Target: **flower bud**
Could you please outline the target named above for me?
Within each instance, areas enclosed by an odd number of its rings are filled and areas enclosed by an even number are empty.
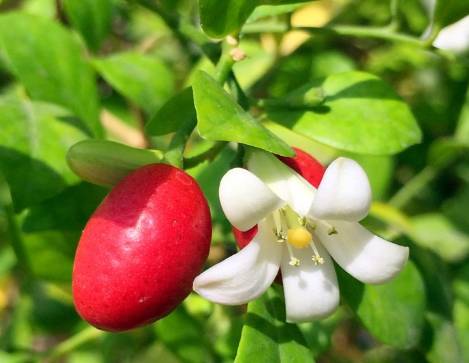
[[[208,255],[211,237],[211,222],[208,204],[196,181],[182,170],[165,164],[151,164],[138,169],[127,176],[115,186],[90,218],[79,241],[73,269],[73,295],[76,308],[81,317],[98,328],[111,331],[122,331],[150,323],[168,314],[190,293],[195,276],[199,273]]]
[[[83,179],[94,184],[106,186],[112,186],[118,183],[124,177],[132,171],[144,165],[161,162],[163,158],[163,153],[157,150],[139,149],[114,142],[101,140],[84,140],[72,146],[67,153],[67,160],[70,167],[75,173]]]

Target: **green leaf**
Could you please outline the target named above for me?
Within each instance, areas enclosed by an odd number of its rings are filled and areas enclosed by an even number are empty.
[[[166,347],[178,357],[182,362],[189,363],[209,362],[212,361],[208,347],[209,343],[206,338],[201,332],[203,332],[203,326],[187,312],[185,308],[181,305],[169,315],[155,324],[155,330],[159,339],[164,343]]]
[[[9,185],[15,209],[18,211],[28,206],[36,204],[62,191],[67,185],[75,183],[79,180],[68,167],[64,159],[69,146],[87,137],[83,131],[73,125],[73,120],[64,118],[68,113],[56,106],[39,102],[32,102],[11,97],[0,98],[0,169],[3,173]]]
[[[240,107],[223,89],[214,79],[204,72],[198,71],[194,78],[193,85],[194,99],[198,123],[198,130],[201,136],[209,140],[218,141],[233,141],[256,147],[281,155],[287,156],[291,156],[295,153],[286,143],[281,140],[259,123],[249,114]]]
[[[202,28],[210,37],[220,38],[231,33],[234,33],[239,30],[257,5],[259,4],[260,0],[227,0],[223,1],[215,0],[199,0],[199,6]]]
[[[246,320],[242,332],[235,363],[246,363],[250,362],[263,363],[302,363],[315,362],[312,354],[307,347],[304,338],[296,325],[286,323],[285,318],[284,303],[278,292],[271,287],[262,297],[248,304],[248,310]]]
[[[456,277],[453,284],[453,288],[456,298],[454,305],[454,322],[461,346],[463,361],[469,361],[469,266],[465,265],[461,270]]]
[[[258,5],[280,5],[305,2],[310,0],[226,0],[222,1],[216,0],[199,0],[199,8],[201,19],[201,24],[204,31],[210,36],[216,38],[220,38],[226,35],[239,31],[253,11]]]
[[[88,47],[95,51],[99,49],[102,42],[107,36],[110,30],[112,17],[113,5],[114,0],[63,0],[63,7],[68,19],[74,28],[81,34],[88,44]]]
[[[103,188],[98,187],[87,183],[82,183],[66,188],[64,191],[53,197],[44,201],[38,205],[29,208],[24,218],[22,227],[25,232],[35,232],[51,230],[72,231],[82,231],[87,221],[91,215],[105,196],[107,191]]]
[[[436,213],[430,213],[417,216],[412,219],[415,236],[415,242],[421,246],[429,249],[438,254],[444,260],[448,262],[457,262],[463,260],[469,253],[469,236],[462,232],[447,219],[444,215]]]
[[[84,122],[89,130],[96,136],[100,136],[102,132],[98,116],[98,106],[97,93],[93,70],[86,62],[81,45],[72,34],[56,22],[22,13],[10,13],[0,16],[0,51],[11,70],[34,99],[51,102],[67,107]]]
[[[98,71],[109,84],[123,95],[144,109],[149,114],[154,113],[171,96],[174,91],[174,79],[173,75],[166,65],[161,61],[154,57],[132,52],[127,52],[113,55],[109,57],[95,60],[94,63]]]
[[[75,249],[80,235],[79,231],[75,232],[45,231],[44,232],[26,233],[22,233],[24,246],[28,260],[30,264],[33,275],[38,278],[50,281],[61,282],[70,282],[72,273],[73,260],[75,253]]]
[[[352,71],[332,75],[321,81],[314,82],[302,89],[306,92],[312,87],[322,86],[325,96],[325,102],[321,105],[308,110],[297,111],[273,109],[267,110],[271,120],[324,144],[340,149],[357,153],[380,155],[394,154],[413,144],[420,142],[421,132],[409,108],[385,82],[370,74]]]
[[[462,363],[464,362],[461,355],[461,349],[454,326],[452,322],[437,314],[431,313],[427,313],[426,318],[429,325],[426,340],[430,340],[430,347],[426,353],[426,357],[429,363],[439,363],[443,362],[454,363]]]
[[[434,22],[439,26],[443,27],[450,24],[454,23],[468,15],[469,15],[469,2],[462,0],[437,0],[436,3],[434,13]]]
[[[416,345],[419,341],[424,320],[425,298],[425,290],[423,280],[413,263],[409,261],[399,275],[389,282],[382,285],[363,285],[346,274],[343,270],[339,270],[339,282],[343,297],[356,313],[363,324],[371,334],[381,342],[402,349],[408,349]]]
[[[162,162],[163,156],[161,152],[157,150],[141,149],[135,148],[122,144],[110,141],[100,140],[85,140],[71,146],[67,154],[67,158],[68,164],[73,171],[84,180],[99,185],[108,186],[112,186],[116,184],[124,177],[132,171],[142,166],[149,164]]]
[[[273,5],[262,5],[257,7],[252,13],[247,20],[246,23],[249,23],[265,17],[271,17],[293,12],[295,10],[305,5],[300,2],[301,1],[297,1],[298,3],[278,5],[277,6]]]
[[[196,114],[193,99],[193,92],[191,87],[189,87],[175,95],[166,102],[154,115],[146,125],[145,128],[147,134],[157,136],[175,132],[186,123],[196,119]]]

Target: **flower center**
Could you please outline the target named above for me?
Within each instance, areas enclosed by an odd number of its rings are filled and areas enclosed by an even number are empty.
[[[297,249],[303,249],[309,246],[313,252],[312,260],[315,265],[323,264],[324,260],[320,255],[314,240],[313,235],[317,223],[327,224],[329,231],[329,235],[337,234],[337,230],[332,226],[323,221],[309,219],[299,216],[288,206],[278,210],[273,213],[273,218],[275,226],[274,231],[278,243],[286,243],[287,248],[290,258],[289,264],[292,266],[300,266],[300,260],[295,257],[292,246]]]
[[[298,227],[296,228],[292,228],[288,229],[287,234],[287,241],[296,248],[301,249],[307,247],[313,239],[311,233],[304,227]]]

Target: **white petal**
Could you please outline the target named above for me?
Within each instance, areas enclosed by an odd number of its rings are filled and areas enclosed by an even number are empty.
[[[304,216],[310,210],[316,192],[315,188],[296,172],[284,164],[273,155],[262,151],[251,152],[247,162],[248,169],[258,176],[279,198],[288,203],[291,208],[300,215]]]
[[[371,189],[368,178],[365,172],[358,163],[350,159],[344,158],[338,158],[327,168],[322,180],[317,191],[316,196],[309,214],[317,218],[322,219],[357,221],[361,220],[367,215],[371,201]]]
[[[313,254],[312,250],[308,248],[302,249],[293,249],[296,258],[300,258],[300,266],[297,267],[289,265],[289,256],[285,252],[282,260],[281,269],[284,288],[287,321],[292,322],[304,322],[309,321],[327,316],[335,310],[339,303],[339,292],[337,280],[334,268],[332,261],[323,247],[316,243],[319,252],[324,261],[323,265],[315,265],[311,259]]]
[[[257,176],[245,169],[239,168],[235,168],[228,171],[221,180],[219,188],[219,197],[222,208],[227,218],[233,226],[242,231],[248,230],[276,209],[282,207],[285,203],[274,194]]]
[[[317,226],[316,233],[322,243],[326,248],[336,262],[347,272],[362,282],[373,284],[383,283],[391,279],[400,272],[407,260],[409,252],[408,248],[387,241],[371,233],[358,223],[354,223],[339,221],[329,222],[335,227],[338,233],[330,236],[328,234],[328,228],[320,224]]]
[[[437,48],[453,51],[459,53],[463,53],[469,49],[469,15],[460,20],[442,29],[433,43],[433,45]]]
[[[208,300],[217,303],[229,305],[238,305],[246,303],[262,295],[267,288],[271,285],[278,272],[283,250],[283,246],[276,243],[272,230],[272,224],[264,221],[259,224],[259,232],[247,246],[234,255],[215,265],[196,277],[193,284],[193,289],[199,294]]]

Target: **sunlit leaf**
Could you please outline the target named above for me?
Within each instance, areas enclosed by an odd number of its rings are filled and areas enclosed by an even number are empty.
[[[269,116],[272,121],[277,122],[324,144],[340,149],[357,153],[380,155],[394,154],[420,141],[421,137],[421,132],[408,106],[387,84],[375,76],[361,72],[346,72],[332,75],[323,81],[313,82],[309,87],[316,87],[321,86],[325,95],[324,103],[311,109],[298,111],[273,109],[269,110]],[[305,92],[310,88],[304,87]]]
[[[96,85],[93,70],[85,60],[84,51],[81,45],[71,33],[56,22],[22,13],[9,13],[0,16],[0,53],[5,59],[10,69],[34,99],[55,103],[67,107],[86,124],[89,130],[97,136],[102,134],[98,116],[98,106]]]
[[[70,146],[86,137],[82,130],[76,127],[72,119],[66,118],[67,112],[60,108],[53,105],[37,102],[32,102],[11,97],[0,98],[0,168],[3,172],[10,188],[15,209],[20,210],[27,206],[35,204],[58,193],[68,185],[79,181],[78,177],[68,168],[65,159],[66,152]]]
[[[271,288],[260,298],[248,304],[248,310],[239,345],[235,363],[246,363],[250,362],[263,363],[313,363],[314,359],[311,352],[307,348],[305,340],[297,326],[285,322],[285,309],[282,299],[277,291]]]
[[[165,64],[157,58],[137,53],[129,52],[111,55],[110,57],[95,60],[94,62],[99,72],[107,82],[123,95],[127,97],[145,110],[150,114],[154,112],[170,97],[174,90],[174,79],[173,75]]]
[[[289,156],[293,155],[292,149],[284,142],[277,137],[258,122],[248,113],[241,108],[223,89],[216,81],[207,74],[201,71],[196,74],[193,84],[194,99],[197,115],[198,124],[197,128],[201,136],[209,140],[214,140],[233,141],[260,148],[280,155]]]
[[[362,285],[340,269],[339,282],[342,294],[346,302],[356,313],[358,317],[369,332],[381,342],[402,349],[407,349],[416,345],[419,341],[424,321],[425,299],[425,290],[423,281],[418,271],[413,263],[409,261],[399,275],[389,282],[381,285]]]
[[[73,27],[79,31],[86,41],[89,47],[94,50],[98,50],[102,42],[106,37],[110,31],[111,25],[113,6],[114,0],[64,0],[63,3],[64,10]]]

